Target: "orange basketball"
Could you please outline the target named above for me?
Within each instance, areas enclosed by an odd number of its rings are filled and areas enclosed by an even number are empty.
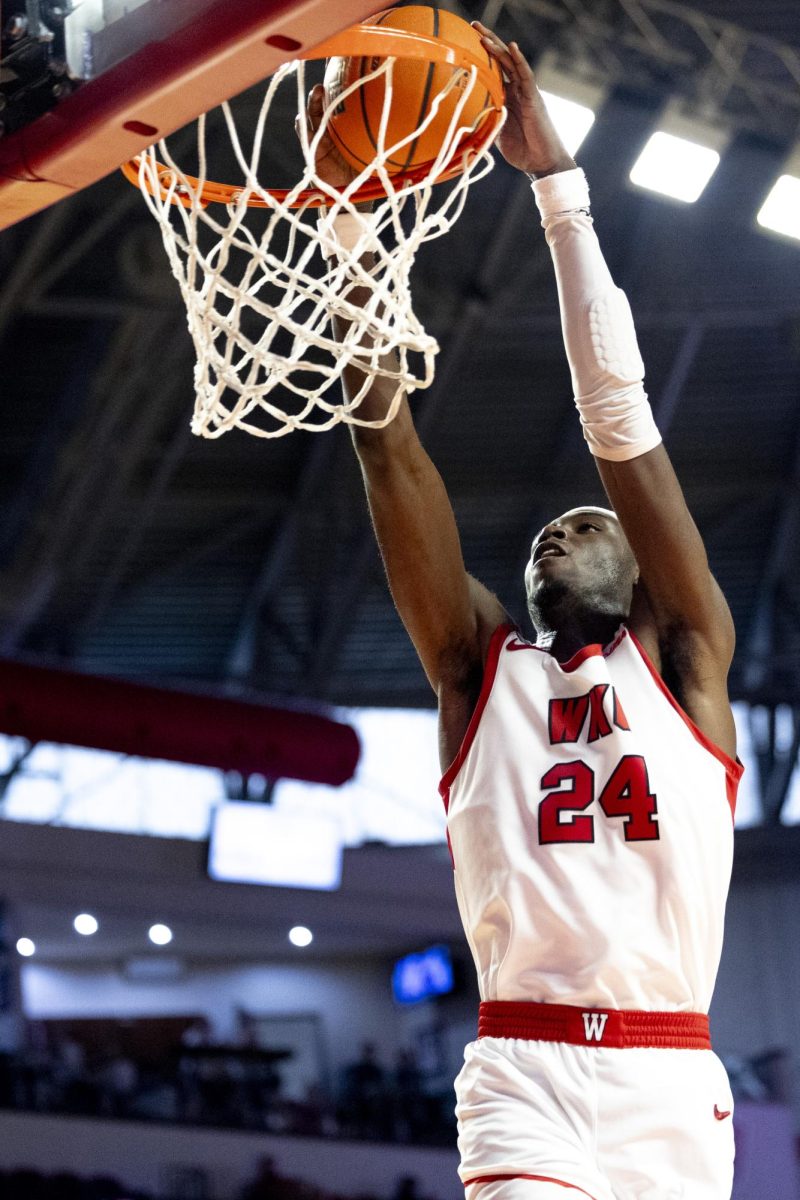
[[[446,137],[456,107],[469,83],[469,76],[451,65],[412,58],[397,58],[393,67],[391,105],[386,128],[385,147],[391,147],[418,129],[431,109],[431,102],[446,86],[455,71],[459,73],[458,82],[443,100],[430,123],[423,132],[388,158],[386,166],[390,174],[409,170],[434,159]],[[330,58],[325,75],[326,102],[337,105],[329,123],[331,137],[343,157],[359,171],[375,160],[386,91],[386,74],[365,83],[338,104],[337,99],[349,86],[376,69],[380,62],[379,57]],[[362,25],[373,25],[435,37],[467,49],[500,77],[499,67],[482,46],[479,35],[468,23],[447,10],[419,5],[382,11],[363,21]],[[486,89],[477,78],[460,115],[459,126],[469,129],[480,123],[481,116],[492,109],[492,101]]]

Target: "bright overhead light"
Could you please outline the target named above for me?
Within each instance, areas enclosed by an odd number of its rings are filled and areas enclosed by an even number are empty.
[[[782,174],[771,190],[757,216],[758,225],[778,233],[800,240],[800,177],[792,174]],[[800,174],[800,163],[797,170]]]
[[[699,198],[717,167],[729,139],[729,133],[722,127],[687,114],[674,104],[668,105],[658,121],[658,128],[649,139],[630,173],[630,179],[635,185],[691,204]]]
[[[607,88],[588,79],[585,74],[572,73],[561,65],[557,56],[547,52],[536,65],[535,77],[549,114],[569,154],[574,156],[594,122],[596,111],[601,107]]]
[[[97,932],[99,927],[98,922],[95,917],[87,913],[81,913],[74,918],[73,925],[76,932],[84,936],[90,936]]]
[[[313,934],[306,926],[295,926],[289,932],[288,937],[291,943],[296,946],[301,948],[310,945],[313,940]]]
[[[149,939],[156,945],[168,945],[172,940],[173,934],[170,928],[166,924],[156,923],[149,928],[148,935]]]
[[[540,89],[549,114],[569,154],[574,156],[595,120],[595,113],[583,104],[546,90]]]
[[[651,136],[630,174],[631,181],[638,186],[689,203],[698,200],[721,159],[719,153],[709,148],[659,130]]]
[[[16,945],[17,952],[24,957],[29,957],[33,956],[36,950],[35,944],[29,937],[22,937],[17,940]]]

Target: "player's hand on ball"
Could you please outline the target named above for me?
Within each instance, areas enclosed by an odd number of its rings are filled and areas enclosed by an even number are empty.
[[[345,189],[357,175],[357,171],[343,158],[327,131],[321,137],[316,151],[315,162],[316,173],[322,181],[339,190]],[[308,140],[312,140],[322,121],[325,104],[325,90],[322,84],[317,84],[309,93],[306,111],[306,125]],[[301,117],[297,116],[295,127],[299,135]]]
[[[506,44],[492,31],[477,21],[472,21],[473,28],[480,34],[482,42],[488,53],[499,63],[505,79],[507,119],[496,143],[503,156],[511,165],[532,175],[541,176],[569,169],[575,166],[552,122],[535,81],[533,73],[516,42]]]

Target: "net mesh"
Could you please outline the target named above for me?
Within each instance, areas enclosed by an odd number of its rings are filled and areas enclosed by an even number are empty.
[[[270,191],[257,179],[269,114],[279,87],[295,82],[298,115],[305,112],[305,62],[285,63],[269,82],[247,150],[243,144],[229,103],[221,108],[243,182],[224,204],[208,204],[206,117],[197,121],[197,177],[183,172],[163,140],[139,159],[139,184],[161,231],[172,270],[187,306],[189,327],[197,355],[193,433],[213,439],[236,427],[259,437],[279,437],[295,429],[324,430],[338,423],[383,426],[393,419],[404,393],[431,385],[438,346],[412,311],[409,275],[420,245],[445,234],[459,217],[470,186],[494,165],[488,144],[476,147],[461,113],[476,79],[475,68],[454,70],[445,87],[432,100],[423,122],[400,141],[387,141],[395,58],[387,58],[342,92],[337,101],[384,75],[385,93],[374,161],[340,191],[320,178],[314,165],[318,148],[327,131],[333,105],[328,106],[312,136],[301,118],[298,130],[304,165],[301,179],[287,192]],[[386,162],[424,132],[454,88],[457,100],[437,157],[420,172],[401,178],[392,175]],[[386,380],[392,397],[384,416],[374,422],[358,416],[363,399],[377,377]],[[357,206],[364,185],[383,191],[371,212]],[[342,375],[349,366],[357,369],[349,400],[343,399]],[[446,188],[434,187],[456,169],[461,171]],[[345,336],[336,337],[331,318],[340,317]],[[344,245],[340,235],[343,224],[349,231]]]

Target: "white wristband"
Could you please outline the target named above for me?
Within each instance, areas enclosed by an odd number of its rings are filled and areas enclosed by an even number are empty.
[[[354,250],[362,238],[374,231],[374,213],[368,212],[357,214],[345,211],[336,211],[332,214],[322,216],[318,219],[317,226],[321,250],[327,260],[348,254]]]
[[[576,168],[533,180],[532,187],[538,208],[543,221],[550,216],[577,210],[589,211],[589,191],[588,182],[582,169]]]
[[[571,372],[574,394],[587,444],[594,456],[617,461],[632,459],[654,448],[661,441],[643,385],[644,371],[627,296],[614,284],[598,242],[589,211],[588,185],[582,169],[574,169],[536,180],[533,189],[554,263],[559,295],[564,341]]]

